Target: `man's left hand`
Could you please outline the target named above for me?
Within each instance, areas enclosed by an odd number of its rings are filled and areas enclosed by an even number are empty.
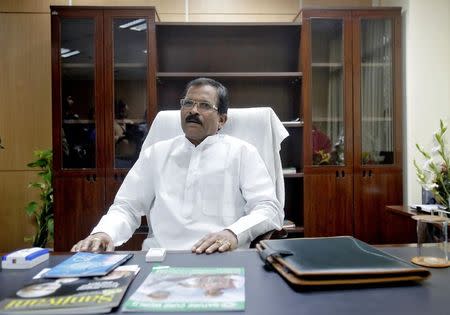
[[[192,248],[192,252],[199,254],[203,253],[210,254],[217,251],[221,252],[230,251],[236,249],[238,242],[237,238],[235,234],[229,230],[225,229],[225,230],[219,232],[213,233],[208,234],[198,241]]]

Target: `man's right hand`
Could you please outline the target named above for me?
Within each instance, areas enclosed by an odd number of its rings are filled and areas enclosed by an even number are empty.
[[[114,246],[113,242],[111,238],[108,234],[103,232],[99,232],[91,235],[80,241],[73,246],[71,250],[72,252],[87,251],[91,252],[110,251],[114,251]]]

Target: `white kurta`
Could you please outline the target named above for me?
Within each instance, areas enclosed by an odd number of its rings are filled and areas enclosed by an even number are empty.
[[[126,177],[117,194],[114,203],[91,233],[105,232],[111,236],[116,247],[129,239],[140,224],[142,215],[149,215],[152,234],[144,241],[143,250],[152,247],[164,247],[168,249],[191,249],[194,244],[207,233],[217,232],[227,228],[238,235],[238,247],[248,247],[251,240],[261,234],[273,229],[280,229],[284,218],[284,213],[276,197],[274,185],[258,152],[251,144],[230,136],[218,134],[207,138],[196,147],[183,135],[168,140],[155,143],[143,152]]]

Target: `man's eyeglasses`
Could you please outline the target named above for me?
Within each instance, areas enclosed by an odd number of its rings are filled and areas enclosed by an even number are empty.
[[[202,112],[206,112],[214,110],[218,110],[217,106],[214,105],[206,101],[196,101],[189,99],[185,98],[180,100],[180,104],[182,108],[188,109],[192,109],[196,104],[197,106],[198,111]]]

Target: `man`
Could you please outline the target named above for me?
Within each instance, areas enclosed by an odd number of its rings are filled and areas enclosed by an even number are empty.
[[[199,78],[188,83],[181,104],[181,122],[184,135],[155,143],[144,151],[128,174],[118,192],[113,205],[88,237],[74,245],[71,251],[89,251],[110,250],[128,240],[140,224],[141,216],[150,211],[150,223],[153,234],[144,241],[143,249],[154,247],[163,247],[171,249],[189,249],[198,254],[204,253],[223,252],[240,247],[247,247],[252,239],[272,229],[281,229],[284,214],[275,194],[275,187],[261,158],[253,146],[236,138],[217,133],[227,121],[227,112],[229,101],[227,89],[219,82],[206,78]]]

